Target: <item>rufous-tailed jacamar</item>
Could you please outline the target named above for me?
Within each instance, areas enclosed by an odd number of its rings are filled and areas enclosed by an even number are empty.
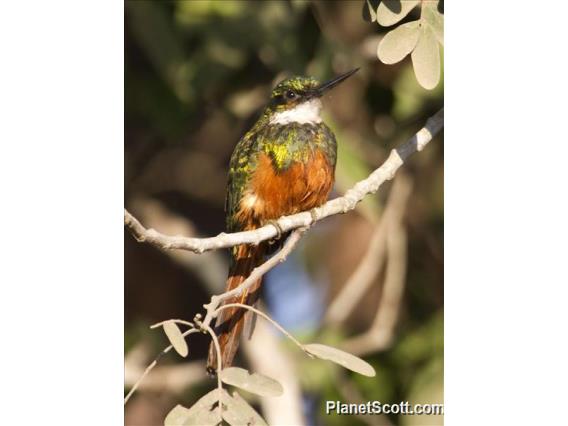
[[[227,191],[225,204],[227,228],[229,232],[252,230],[284,216],[312,209],[325,203],[333,185],[337,153],[336,139],[333,133],[320,116],[322,106],[321,97],[329,90],[355,73],[355,69],[322,84],[313,78],[297,77],[284,80],[273,89],[270,100],[257,122],[238,142],[231,157]],[[217,317],[215,330],[220,344],[223,368],[230,366],[236,353],[244,324],[245,310],[241,308],[228,308],[221,311]],[[257,245],[239,245],[231,249],[231,261],[226,287],[227,292],[240,285],[261,262],[269,249],[269,242],[263,242]],[[239,296],[227,302],[253,305],[258,299],[261,279]],[[217,370],[217,357],[215,347],[211,342],[207,366],[210,374]]]

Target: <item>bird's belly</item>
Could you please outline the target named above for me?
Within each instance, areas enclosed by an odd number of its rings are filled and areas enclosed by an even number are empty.
[[[321,205],[326,201],[334,181],[334,169],[329,163],[324,153],[320,151],[316,151],[306,162],[294,162],[285,170],[279,171],[273,166],[271,158],[265,154],[261,154],[257,167],[252,177],[250,188],[241,201],[238,215],[241,222],[248,224],[247,228],[262,225],[265,221],[311,209]]]

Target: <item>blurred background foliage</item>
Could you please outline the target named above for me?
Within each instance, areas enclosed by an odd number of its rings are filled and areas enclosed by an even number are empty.
[[[223,206],[228,162],[236,142],[256,118],[276,81],[293,74],[311,75],[322,80],[358,66],[362,70],[324,99],[325,121],[335,130],[340,148],[333,198],[384,162],[390,150],[416,132],[443,104],[443,60],[441,81],[430,91],[418,85],[410,57],[388,66],[377,59],[377,47],[389,30],[366,18],[368,1],[250,1],[238,0],[160,1],[126,0],[125,11],[125,205],[145,224],[163,232],[209,237],[225,230]],[[374,379],[344,373],[339,379],[334,369],[321,361],[298,360],[297,366],[304,392],[305,415],[310,424],[440,424],[441,417],[395,416],[324,416],[325,399],[346,401],[348,397],[386,402],[443,402],[443,136],[438,136],[424,151],[412,158],[403,171],[414,184],[403,222],[408,235],[407,270],[401,313],[390,348],[365,356],[378,372]],[[297,336],[332,344],[366,330],[374,319],[381,296],[382,273],[343,325],[322,327],[321,320],[330,301],[337,294],[364,255],[390,189],[390,183],[361,203],[356,212],[322,221],[307,236],[292,258],[266,276],[264,292],[268,312]],[[226,273],[227,253],[211,253],[200,256],[187,253],[163,253],[147,245],[139,244],[125,231],[125,349],[127,356],[143,346],[151,357],[167,345],[164,337],[147,329],[149,324],[171,318],[191,319],[212,294],[223,290]],[[161,424],[166,413],[178,402],[188,406],[216,384],[203,374],[188,386],[141,390],[126,407],[126,424]],[[189,360],[204,360],[208,343],[206,336],[191,337]],[[420,20],[420,7],[415,7],[398,24]],[[188,363],[170,355],[159,362],[166,366]]]

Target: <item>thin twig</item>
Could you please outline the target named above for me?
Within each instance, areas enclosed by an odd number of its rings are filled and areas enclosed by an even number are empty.
[[[132,213],[147,227],[162,230],[165,234],[176,235],[184,235],[188,237],[198,237],[196,226],[190,219],[172,210],[162,202],[155,199],[141,196],[136,196],[128,200],[128,205],[133,209]],[[210,251],[201,255],[183,250],[161,250],[164,254],[181,267],[197,277],[209,294],[216,294],[224,290],[224,280],[226,278],[227,262],[221,251]]]
[[[161,352],[158,355],[148,367],[147,367],[142,375],[136,382],[126,396],[124,400],[124,404],[126,404],[130,398],[138,388],[140,384],[144,379],[157,364],[158,360],[163,356],[169,352],[173,347],[173,345],[170,345]],[[183,337],[200,331],[198,329],[192,328],[182,333]]]
[[[366,178],[358,182],[341,197],[334,199],[315,209],[315,215],[310,212],[303,212],[280,218],[276,222],[281,232],[286,232],[302,227],[306,227],[323,218],[352,210],[368,194],[375,193],[384,182],[393,178],[396,172],[409,156],[418,151],[422,150],[443,127],[444,110],[442,109],[428,119],[425,126],[421,129],[408,141],[392,151],[386,161]],[[125,209],[125,223],[138,242],[147,242],[163,249],[180,249],[201,253],[211,250],[231,247],[241,244],[256,244],[274,238],[279,232],[274,225],[269,224],[255,230],[239,232],[228,234],[222,233],[215,237],[205,238],[189,238],[182,236],[170,236],[162,234],[153,229],[147,229],[133,216]]]
[[[308,228],[301,228],[293,231],[280,251],[265,262],[253,270],[251,273],[239,286],[232,290],[221,294],[212,296],[210,303],[203,305],[207,312],[206,316],[203,321],[204,326],[209,326],[215,315],[214,313],[222,302],[238,296],[244,291],[250,287],[260,278],[270,270],[280,263],[284,262],[289,254],[295,247]]]
[[[211,335],[210,323],[222,309],[233,306],[239,306],[254,311],[271,322],[303,349],[302,345],[296,340],[285,330],[280,325],[276,323],[265,314],[249,306],[235,303],[225,305],[219,308],[219,304],[224,301],[237,296],[243,291],[252,285],[258,279],[271,269],[284,261],[297,244],[308,228],[301,228],[295,230],[290,236],[281,250],[267,261],[252,271],[251,275],[236,288],[229,292],[212,296],[210,303],[203,306],[207,312],[205,318],[198,324],[199,328],[208,331]],[[155,366],[158,359],[174,347],[170,345],[148,366],[142,376],[135,384],[128,394],[125,399],[125,404],[138,387],[140,383]],[[172,319],[153,324],[150,328],[156,328],[171,321],[193,327],[181,334],[184,336],[199,331],[192,322],[178,319]],[[218,366],[218,371],[221,371],[220,366],[221,361],[220,348],[217,356]],[[213,333],[212,338],[218,348],[218,342],[216,336],[213,339]]]
[[[181,394],[189,387],[197,385],[207,380],[207,376],[203,373],[205,370],[205,362],[202,360],[193,361],[170,365],[160,365],[160,363],[153,369],[151,374],[145,377],[138,387],[137,392],[151,391]],[[146,361],[142,364],[129,364],[125,362],[125,376],[124,383],[129,389],[138,380],[142,372],[146,366]]]
[[[253,312],[262,317],[272,324],[287,337],[293,341],[300,349],[307,353],[303,345],[286,330],[278,323],[263,312],[251,306],[239,303],[231,303],[222,306],[217,309],[217,313],[222,310],[227,308],[234,307],[238,307],[249,310]]]
[[[217,353],[218,372],[222,371],[221,354],[217,337],[211,328],[210,323],[220,310],[232,307],[238,307],[252,311],[269,321],[306,353],[304,346],[279,324],[261,311],[250,306],[238,303],[230,303],[219,307],[220,303],[240,294],[268,271],[285,260],[310,225],[323,218],[352,210],[368,194],[375,193],[384,182],[393,178],[396,172],[411,154],[422,150],[442,128],[444,112],[442,109],[428,119],[426,125],[408,141],[392,151],[386,161],[366,178],[358,182],[341,197],[332,200],[309,212],[303,212],[278,219],[275,225],[270,224],[255,230],[228,234],[222,233],[215,237],[205,238],[190,238],[182,236],[168,236],[151,229],[147,229],[125,209],[124,216],[125,223],[137,241],[149,243],[163,249],[179,249],[201,253],[211,250],[231,247],[242,244],[256,244],[274,238],[280,232],[294,231],[279,253],[255,269],[241,285],[232,291],[212,297],[210,303],[204,306],[207,311],[206,317],[199,325],[201,329],[191,328],[181,335],[185,336],[203,330],[207,331],[212,337]],[[159,358],[171,350],[174,346],[170,345],[160,353],[146,369],[127,395],[124,402],[126,404],[141,382],[155,366]],[[220,418],[222,422],[222,384],[218,373]],[[174,321],[193,327],[192,323],[181,320]],[[157,327],[164,322],[153,325]]]
[[[202,324],[202,328],[206,330],[210,335],[213,341],[216,350],[217,356],[217,382],[219,397],[219,402],[218,406],[219,410],[219,420],[222,424],[223,418],[222,413],[223,409],[222,404],[222,400],[223,392],[221,376],[222,367],[221,354],[220,346],[216,335],[210,326],[205,326]]]

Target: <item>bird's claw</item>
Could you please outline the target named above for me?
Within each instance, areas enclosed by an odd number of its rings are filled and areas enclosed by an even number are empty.
[[[282,229],[276,220],[270,220],[266,223],[271,225],[276,229],[277,233],[277,234],[273,239],[269,240],[269,244],[273,244],[282,237],[283,231]]]
[[[315,221],[319,220],[319,215],[316,207],[315,207],[310,210],[310,214],[312,218],[312,223],[317,222]]]

